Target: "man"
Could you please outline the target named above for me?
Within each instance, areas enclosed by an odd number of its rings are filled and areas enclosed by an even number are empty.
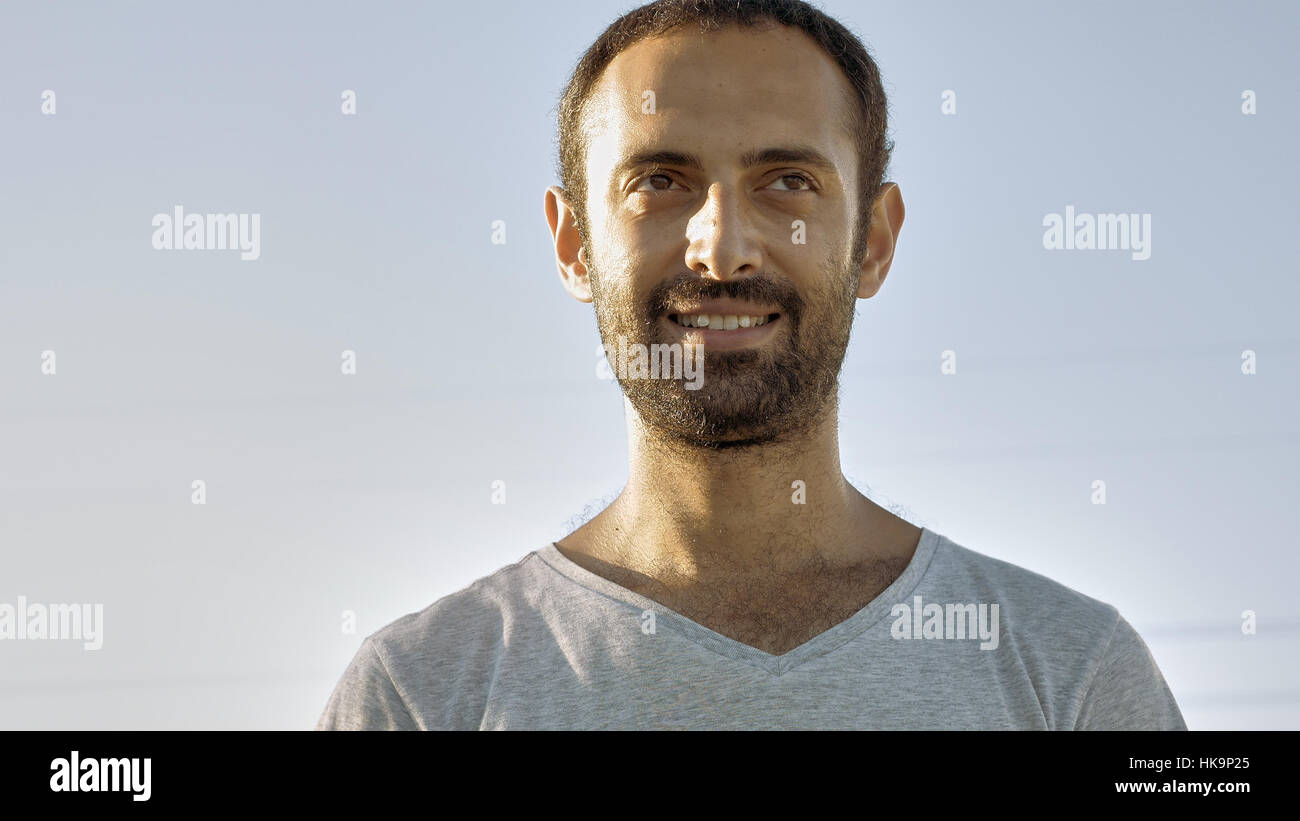
[[[594,304],[600,332],[626,400],[630,445],[630,480],[612,504],[570,535],[367,637],[317,723],[323,729],[862,728],[1186,729],[1180,711],[1144,643],[1116,609],[1021,568],[978,554],[883,510],[852,487],[839,469],[836,389],[857,299],[873,297],[885,281],[905,214],[898,186],[886,181],[886,103],[876,66],[856,38],[836,22],[796,0],[693,2],[662,0],[631,12],[610,26],[579,63],[560,106],[560,186],[548,189],[544,202],[562,282],[574,298]],[[659,361],[703,368],[697,382],[623,359],[641,346],[658,346]]]

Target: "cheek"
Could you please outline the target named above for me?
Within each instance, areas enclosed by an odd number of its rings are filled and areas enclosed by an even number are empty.
[[[666,260],[670,261],[676,258],[676,266],[682,266],[687,245],[680,225],[658,224],[648,220],[640,220],[614,229],[611,233],[628,265],[663,264]]]
[[[599,240],[606,252],[602,259],[601,271],[608,277],[612,276],[623,281],[628,290],[643,294],[648,292],[662,281],[685,271],[685,247],[684,242],[679,249],[665,236],[665,232],[642,228],[630,231],[625,228],[612,232]]]

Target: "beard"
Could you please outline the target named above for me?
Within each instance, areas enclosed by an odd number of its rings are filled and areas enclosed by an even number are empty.
[[[629,378],[611,361],[622,391],[651,434],[663,442],[709,449],[743,448],[775,443],[809,427],[836,403],[839,373],[849,340],[860,277],[861,258],[844,268],[841,256],[828,258],[814,285],[802,295],[788,279],[765,273],[724,281],[686,273],[661,282],[644,295],[631,290],[632,277],[622,271],[608,277],[593,264],[597,256],[590,244],[589,271],[599,331],[606,351],[616,351],[619,339],[648,346],[681,342],[660,320],[674,305],[726,298],[779,307],[782,321],[773,338],[760,347],[713,351],[698,345],[703,379],[697,390],[687,389],[685,378]]]

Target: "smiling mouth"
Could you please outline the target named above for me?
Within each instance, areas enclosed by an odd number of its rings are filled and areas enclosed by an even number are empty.
[[[777,313],[755,315],[675,313],[671,313],[666,316],[670,321],[682,327],[700,329],[706,329],[710,331],[732,331],[761,326],[776,320],[781,315]]]

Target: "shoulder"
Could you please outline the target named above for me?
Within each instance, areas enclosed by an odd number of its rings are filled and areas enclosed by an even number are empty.
[[[998,604],[1005,627],[1014,635],[1049,635],[1054,642],[1094,647],[1107,644],[1121,617],[1115,607],[1037,572],[960,545],[941,535],[931,565],[931,572],[947,589],[968,591],[971,595],[982,596],[982,603]]]
[[[420,611],[406,614],[373,633],[367,639],[386,660],[420,655],[442,657],[444,650],[456,649],[462,653],[469,646],[495,643],[521,611],[535,608],[548,573],[553,573],[537,556],[537,551],[532,551],[519,560],[475,581],[461,589],[438,599]]]
[[[533,552],[416,612],[406,614],[366,637],[339,681],[317,726],[321,729],[475,729],[482,715],[487,689],[493,679],[499,655],[525,611],[535,608],[549,569]]]
[[[1066,729],[1187,729],[1177,705],[1147,645],[1115,606],[1087,595],[1039,573],[956,544],[942,536],[931,565],[937,587],[949,596],[959,589],[983,602],[1000,605],[1000,637],[1007,655],[1001,657],[1031,681],[1054,727]]]

